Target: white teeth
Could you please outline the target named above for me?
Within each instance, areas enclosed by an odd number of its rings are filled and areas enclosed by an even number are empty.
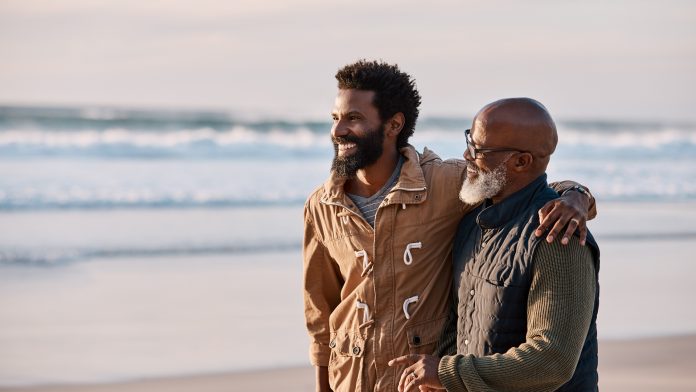
[[[357,145],[353,143],[347,143],[345,144],[338,144],[339,150],[345,150],[353,148]]]

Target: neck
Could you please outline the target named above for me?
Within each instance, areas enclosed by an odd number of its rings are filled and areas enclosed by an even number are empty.
[[[543,173],[539,173],[538,175],[525,176],[521,178],[508,178],[508,181],[505,187],[496,195],[491,198],[492,203],[495,204],[500,202],[506,199],[506,198],[519,191],[531,183]]]
[[[390,149],[384,151],[378,160],[373,164],[360,170],[356,173],[356,177],[346,182],[345,187],[346,192],[364,197],[369,197],[377,193],[386,183],[391,176],[398,162],[399,156],[397,149]]]

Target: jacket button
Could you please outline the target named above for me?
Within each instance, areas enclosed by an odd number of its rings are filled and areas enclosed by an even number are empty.
[[[475,293],[476,292],[472,289],[470,292],[470,294],[472,297]]]
[[[415,345],[419,345],[421,344],[421,340],[420,336],[417,335],[413,337],[413,344]]]
[[[336,346],[336,344],[335,340],[331,340],[329,344],[330,349],[331,348],[335,348]]]
[[[354,355],[359,355],[361,351],[361,348],[356,346],[357,347],[354,347],[352,351]]]
[[[465,345],[468,345],[469,344],[469,340],[467,338],[464,342]]]

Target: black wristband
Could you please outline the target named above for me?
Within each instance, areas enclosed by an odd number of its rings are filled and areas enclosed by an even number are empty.
[[[561,196],[565,195],[567,192],[572,191],[576,191],[586,196],[586,197],[591,198],[590,194],[588,189],[580,185],[575,185],[570,188],[569,188],[562,192]]]

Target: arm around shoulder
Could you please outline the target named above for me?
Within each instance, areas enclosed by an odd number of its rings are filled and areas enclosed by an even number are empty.
[[[562,195],[568,191],[576,191],[587,203],[587,220],[593,220],[597,215],[596,201],[589,188],[577,182],[570,180],[563,180],[565,181],[553,182],[548,185],[555,190],[560,195]]]

